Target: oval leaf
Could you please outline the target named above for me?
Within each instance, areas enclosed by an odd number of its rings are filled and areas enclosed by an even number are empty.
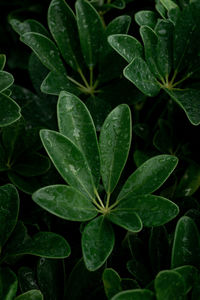
[[[15,300],[42,300],[44,299],[42,293],[38,290],[29,290],[29,291],[22,294],[15,298]]]
[[[155,298],[154,293],[152,291],[145,289],[136,289],[132,290],[129,290],[123,291],[117,294],[113,297],[112,296],[111,300],[154,300]]]
[[[129,231],[134,232],[138,232],[142,230],[142,222],[138,214],[131,210],[131,212],[128,208],[127,210],[124,209],[117,208],[112,210],[111,211],[108,215],[108,219],[115,224],[116,224],[124,228]]]
[[[6,63],[6,55],[4,54],[0,54],[0,70],[3,70]]]
[[[103,281],[105,293],[108,299],[109,299],[122,290],[121,285],[121,279],[119,275],[114,269],[110,268],[106,268],[103,273],[102,279]]]
[[[175,156],[162,154],[164,155],[159,155],[151,158],[146,161],[128,178],[123,187],[118,197],[118,201],[125,197],[130,193],[137,195],[144,194],[148,194],[153,192],[159,188],[167,179],[171,174],[177,165],[178,160]]]
[[[9,125],[18,120],[21,117],[20,110],[21,112],[20,108],[16,102],[15,102],[9,97],[1,93],[0,94],[0,127],[8,126]]]
[[[9,22],[13,29],[20,35],[21,35],[28,32],[34,32],[39,33],[45,36],[49,37],[49,33],[43,25],[37,21],[33,19],[29,19],[24,21],[25,22],[20,22],[19,20],[12,18]]]
[[[108,257],[111,253],[113,249],[114,245],[114,234],[113,229],[111,225],[103,216],[99,216],[93,220],[88,223],[84,229],[82,236],[82,246],[83,256],[87,269],[91,271],[95,271],[103,265]]]
[[[97,141],[96,130],[91,116],[86,106],[80,99],[73,95],[64,91],[60,93],[58,104],[58,121],[59,131],[73,142],[80,150],[84,155],[88,164],[88,166],[91,171],[95,185],[97,188],[100,178],[100,163],[99,150]]]
[[[134,84],[135,84],[138,89],[146,95],[150,97],[156,96],[159,92],[160,91],[160,87],[156,79],[152,73],[151,72],[147,64],[142,58],[138,57],[137,57],[133,59],[133,60],[124,70],[124,76]]]
[[[125,165],[128,155],[130,147],[131,141],[131,114],[130,110],[128,106],[124,104],[117,107],[109,114],[104,123],[101,129],[99,141],[100,152],[101,168],[101,173],[104,186],[107,193],[112,193],[120,177],[122,171]]]
[[[11,300],[13,300],[14,296],[16,295],[18,283],[17,277],[13,271],[12,271],[7,267],[1,267],[0,270],[0,299]]]
[[[63,135],[54,131],[48,130],[41,130],[40,135],[44,146],[47,152],[55,166],[58,171],[61,175],[68,183],[88,196],[93,199],[94,193],[94,185],[91,174],[84,156],[76,146],[76,145]]]
[[[12,74],[9,73],[5,71],[1,71],[0,69],[0,92],[2,92],[8,88],[13,84],[14,80],[14,78],[13,78]]]
[[[157,16],[155,12],[153,11],[145,10],[144,10],[137,12],[135,15],[135,19],[136,23],[140,26],[145,26],[145,25],[150,27],[150,28],[154,29],[155,26],[157,22]]]
[[[63,74],[67,73],[64,67],[58,50],[54,43],[48,38],[45,36],[41,34],[33,32],[28,32],[22,35],[21,34],[20,40],[30,47],[38,57],[41,61],[49,70]]]
[[[51,186],[45,187],[35,192],[32,197],[35,202],[43,208],[53,214],[64,219],[74,221],[84,221],[89,220],[97,215],[97,212],[95,208],[92,204],[91,201],[78,191],[71,187],[63,185],[55,185]]]

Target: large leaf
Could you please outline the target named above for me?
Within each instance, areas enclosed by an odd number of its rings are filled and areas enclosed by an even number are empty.
[[[130,110],[128,106],[124,104],[117,107],[109,114],[104,123],[101,129],[99,141],[100,152],[101,168],[101,173],[104,186],[107,193],[112,193],[119,179],[127,159],[130,147],[131,141],[131,115]]]
[[[130,193],[134,195],[147,194],[151,193],[158,189],[167,179],[176,167],[178,160],[175,156],[162,154],[164,155],[159,155],[151,158],[146,161],[128,178],[123,187],[118,197],[118,201],[125,197]]]
[[[15,102],[9,97],[1,93],[0,94],[0,127],[7,126],[18,120],[21,117],[20,110],[21,112],[20,108],[16,102]]]
[[[87,269],[91,271],[95,271],[102,266],[112,251],[114,246],[114,233],[111,225],[103,216],[99,216],[93,220],[88,223],[84,229],[82,236],[82,246],[83,256]]]
[[[13,185],[9,184],[5,185],[0,187],[0,222],[1,226],[0,231],[0,253],[2,247],[5,243],[9,237],[13,230],[17,222],[18,215],[19,209],[19,197],[16,189]]]
[[[109,44],[129,63],[136,57],[142,57],[143,55],[143,48],[139,41],[133,37],[129,35],[125,34],[116,34],[108,36],[108,40]]]
[[[78,70],[80,67],[82,58],[80,50],[80,43],[78,37],[78,33],[76,19],[73,12],[67,3],[63,0],[52,0],[49,7],[48,12],[48,24],[51,32],[61,52],[61,53],[67,64],[69,64],[73,69]]]
[[[190,122],[194,125],[199,125],[200,123],[200,104],[199,100],[200,94],[200,90],[193,89],[173,90],[165,89],[165,91],[169,94],[172,99],[174,99],[185,112]]]
[[[117,294],[113,297],[112,296],[111,300],[154,300],[155,298],[154,293],[152,291],[145,289],[136,289],[132,290],[129,290],[123,291]]]
[[[100,177],[100,165],[99,150],[97,141],[96,130],[91,116],[87,108],[84,103],[75,96],[69,93],[63,91],[60,94],[58,102],[58,121],[59,131],[73,142],[80,150],[84,155],[88,164],[88,166],[91,171],[95,185],[98,186],[99,181]]]
[[[0,299],[5,300],[13,300],[13,297],[16,295],[17,289],[18,284],[17,277],[14,272],[10,269],[6,267],[1,267],[0,270]]]
[[[73,143],[68,138],[61,134],[57,132],[48,130],[41,130],[40,134],[44,146],[47,152],[61,176],[71,185],[79,190],[91,198],[93,198],[94,194],[94,185],[91,173],[88,167],[87,161],[82,153],[77,146]]]
[[[146,95],[150,97],[156,96],[159,92],[160,91],[160,87],[156,79],[152,73],[151,72],[147,64],[142,58],[138,57],[137,57],[133,59],[133,60],[124,70],[124,76],[129,80],[142,92]]]
[[[139,232],[142,228],[142,222],[140,218],[137,213],[134,212],[134,210],[126,209],[128,210],[124,209],[116,208],[118,209],[111,210],[111,211],[108,216],[108,219],[112,222],[124,228],[129,231],[134,232]]]
[[[35,192],[32,197],[35,202],[43,208],[53,214],[64,219],[74,221],[85,221],[90,219],[96,216],[97,212],[95,208],[92,204],[91,201],[78,191],[72,187],[67,186],[63,185],[56,185],[52,186],[45,187]]]
[[[108,299],[109,299],[122,290],[121,285],[121,279],[119,275],[114,269],[110,268],[106,268],[103,273],[102,278],[104,286],[105,293]]]
[[[14,78],[13,78],[12,74],[9,73],[5,71],[1,71],[0,69],[0,92],[2,92],[8,88],[13,84],[14,80]]]
[[[38,33],[32,32],[28,32],[22,35],[21,34],[20,40],[30,47],[38,57],[41,61],[49,70],[63,74],[67,73],[66,72],[61,59],[60,56],[59,52],[56,46],[50,39],[43,35]]]
[[[200,240],[199,233],[197,227],[194,222],[190,217],[184,216],[180,218],[178,222],[176,227],[173,245],[172,251],[171,262],[171,267],[173,268],[189,264],[195,266],[199,269],[200,263]]]
[[[15,298],[15,300],[42,300],[44,299],[42,293],[38,290],[31,290],[29,291],[28,291],[22,294]]]
[[[94,67],[98,60],[102,37],[103,37],[103,31],[104,31],[102,22],[100,17],[96,10],[94,8],[88,1],[84,0],[78,0],[75,5],[76,9],[77,20],[79,36],[80,38],[81,47],[84,59],[87,66],[91,69]]]
[[[134,212],[138,214],[144,226],[150,227],[155,226],[159,226],[163,225],[171,220],[176,217],[179,212],[179,209],[177,205],[164,197],[146,194],[140,195],[135,195],[134,192],[129,194],[119,202],[119,205],[112,211],[125,211],[129,210]]]

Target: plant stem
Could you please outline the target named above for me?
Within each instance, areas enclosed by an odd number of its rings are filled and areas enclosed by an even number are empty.
[[[84,86],[74,79],[72,77],[68,76],[67,77],[68,81],[69,80],[75,84],[82,89],[85,89],[85,86]]]
[[[109,208],[110,194],[111,193],[107,193],[106,207],[107,210]]]
[[[102,208],[106,208],[105,207],[99,195],[97,190],[95,188],[95,194]],[[95,199],[95,201],[96,201],[96,200]]]
[[[85,85],[89,90],[90,88],[90,87],[83,73],[82,72],[82,71],[79,67],[78,71]]]
[[[180,80],[174,84],[173,84],[172,88],[173,86],[173,88],[187,79],[194,73],[192,72],[190,73],[189,73],[184,77]]]
[[[90,67],[90,88],[94,87],[93,86],[93,69],[94,68]]]

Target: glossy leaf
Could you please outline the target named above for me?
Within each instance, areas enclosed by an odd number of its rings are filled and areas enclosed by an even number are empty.
[[[157,17],[155,12],[153,11],[147,10],[143,10],[138,12],[135,14],[135,19],[136,23],[140,26],[148,26],[153,29],[154,29],[157,22]]]
[[[84,59],[87,66],[91,69],[95,66],[98,60],[100,47],[101,47],[101,42],[103,35],[103,31],[104,31],[102,22],[100,17],[96,10],[94,8],[88,1],[84,0],[78,0],[75,5],[76,11],[78,29],[80,40],[81,47]]]
[[[39,33],[45,36],[49,37],[49,33],[43,25],[37,21],[33,19],[29,19],[24,21],[25,22],[20,22],[20,21],[14,18],[12,18],[9,22],[13,29],[20,35],[21,35],[28,32],[34,32]]]
[[[177,7],[177,5],[174,1],[170,0],[160,0],[160,1],[164,7],[168,10],[169,10],[173,9]]]
[[[51,71],[45,78],[42,82],[41,87],[41,91],[46,94],[57,95],[59,95],[62,90],[65,90],[74,94],[79,95],[81,92],[73,83],[69,81],[69,80],[65,74],[62,74]]]
[[[73,95],[69,93],[62,91],[59,97],[57,109],[58,113],[58,121],[59,131],[74,143],[80,150],[84,155],[87,161],[88,167],[91,171],[95,185],[97,188],[100,178],[100,165],[99,150],[97,141],[96,130],[91,116],[86,106],[80,99]]]
[[[175,218],[179,212],[179,209],[177,205],[164,197],[146,194],[136,195],[135,196],[134,192],[129,194],[120,201],[118,207],[115,209],[120,209],[121,211],[125,210],[126,212],[128,209],[138,214],[141,220],[143,225],[147,227],[157,226],[161,226]]]
[[[6,62],[6,55],[4,54],[0,54],[0,70],[3,70]]]
[[[185,283],[183,277],[177,272],[173,270],[164,270],[166,271],[162,271],[156,276],[155,281],[156,299],[161,300],[165,299],[168,300],[184,300],[185,298],[185,292],[184,294],[185,288]]]
[[[112,296],[111,300],[154,300],[155,298],[154,293],[151,291],[147,289],[135,289],[133,290],[129,290],[123,291],[117,294],[113,297]]]
[[[0,71],[0,92],[2,92],[8,88],[13,84],[14,80],[13,75],[5,71]]]
[[[195,282],[196,278],[198,275],[198,270],[194,267],[189,265],[185,265],[174,269],[174,271],[178,272],[183,278],[184,280],[185,285],[185,289],[184,293],[187,294],[192,288]]]
[[[72,143],[68,138],[61,134],[54,131],[46,130],[41,130],[40,135],[44,146],[47,152],[55,166],[58,171],[64,179],[71,185],[91,198],[93,198],[94,194],[94,185],[90,171],[88,165],[84,156],[77,146]]]
[[[124,104],[117,107],[109,114],[104,123],[101,129],[99,141],[100,152],[101,168],[101,173],[103,182],[105,189],[108,194],[112,192],[116,186],[126,162],[128,155],[130,147],[131,141],[131,115],[130,110],[128,106]]]
[[[190,122],[194,125],[199,125],[200,123],[200,102],[199,104],[200,91],[195,89],[172,90],[165,89],[165,91],[169,94],[171,98],[177,102],[180,107],[184,110]]]
[[[15,298],[15,300],[42,300],[44,299],[42,293],[38,290],[32,290],[28,291],[26,293],[22,294]]]
[[[173,245],[172,251],[171,262],[171,267],[173,268],[178,267],[184,265],[191,265],[196,266],[198,269],[200,265],[200,240],[199,233],[197,227],[194,222],[190,217],[184,216],[180,218],[178,222],[176,227]]]
[[[108,39],[109,44],[112,46],[115,51],[116,51],[129,63],[136,57],[142,57],[143,55],[143,48],[139,41],[133,37],[129,35],[123,34],[115,34],[109,36]]]
[[[101,267],[112,252],[114,245],[114,233],[111,225],[103,216],[99,216],[93,220],[88,223],[84,229],[82,236],[82,248],[84,261],[86,266],[89,271],[94,271]]]
[[[21,112],[20,108],[16,102],[15,102],[9,97],[1,93],[0,94],[0,127],[7,126],[18,120],[21,117],[20,110]]]
[[[105,293],[108,299],[109,299],[122,290],[121,285],[121,279],[119,275],[114,269],[110,268],[106,268],[103,273],[103,276],[102,276],[104,287]]]
[[[70,65],[73,69],[77,70],[80,68],[82,57],[80,51],[80,43],[78,37],[78,33],[76,19],[73,12],[67,3],[63,0],[52,0],[49,7],[48,12],[48,23],[51,33],[59,48],[64,59],[65,59],[66,63]]]
[[[14,229],[17,222],[18,215],[19,211],[19,197],[18,193],[16,189],[13,185],[9,184],[5,185],[0,187],[0,222],[1,226],[0,233],[0,253],[2,247],[8,239]]]
[[[56,46],[50,39],[43,35],[38,33],[32,32],[28,32],[22,35],[21,34],[20,40],[30,47],[38,57],[41,61],[49,70],[63,74],[67,73],[66,72],[61,59],[60,56],[59,52]]]
[[[174,170],[177,165],[178,160],[175,156],[162,154],[164,155],[158,155],[149,159],[142,164],[136,171],[132,173],[125,183],[118,197],[118,201],[129,195],[130,192],[132,195],[136,195],[147,194],[154,192],[156,190],[164,183]]]
[[[35,192],[32,197],[35,202],[43,208],[53,214],[59,217],[67,220],[76,221],[84,221],[89,220],[97,215],[97,212],[91,201],[78,191],[71,187],[63,185],[56,185],[52,186],[45,187]]]
[[[142,58],[138,57],[137,57],[133,59],[133,60],[124,70],[124,76],[129,80],[142,92],[146,95],[150,97],[156,96],[159,92],[160,91],[160,87],[156,79],[152,73],[151,72],[147,64]]]
[[[142,222],[140,218],[137,213],[136,214],[133,210],[127,209],[128,210],[124,209],[117,208],[112,210],[111,211],[108,216],[108,219],[115,224],[119,225],[119,226],[124,228],[129,231],[134,232],[138,232],[142,230]]]
[[[1,267],[0,270],[0,299],[5,300],[13,300],[14,296],[16,295],[18,283],[17,277],[13,271],[10,268],[6,267]]]

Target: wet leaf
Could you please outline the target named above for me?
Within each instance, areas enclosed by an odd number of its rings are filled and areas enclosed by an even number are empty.
[[[33,19],[29,19],[24,21],[24,22],[19,21],[18,19],[12,18],[9,22],[13,29],[20,35],[21,35],[28,32],[32,32],[39,33],[45,36],[49,37],[50,35],[49,33],[43,25],[37,21]]]
[[[129,231],[134,232],[138,232],[142,230],[142,222],[138,214],[128,208],[127,210],[125,209],[121,209],[118,207],[116,208],[111,210],[111,211],[108,216],[108,219],[115,224],[119,225],[119,226],[124,228]]]

